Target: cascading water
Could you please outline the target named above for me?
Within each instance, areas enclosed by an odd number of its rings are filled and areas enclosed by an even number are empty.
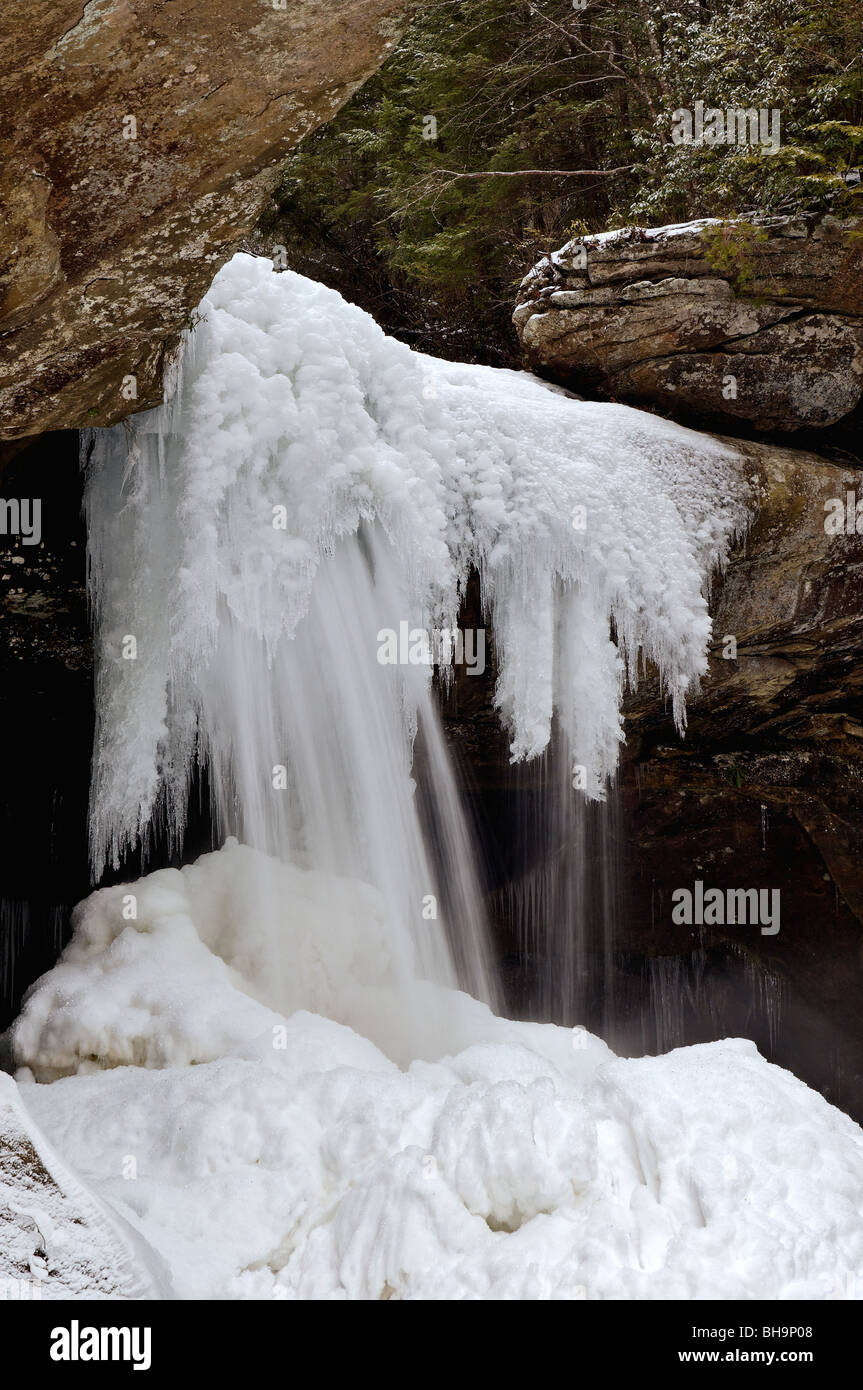
[[[579,772],[572,764],[565,738],[555,729],[551,744],[535,765],[518,765],[511,769],[509,797],[513,810],[514,838],[522,857],[500,898],[499,909],[516,930],[530,981],[530,1016],[567,1024],[584,1023],[613,1044],[615,1036],[615,987],[613,955],[620,871],[617,784],[611,779],[605,801],[590,801],[578,792]]]
[[[358,532],[341,540],[332,555],[323,558],[310,596],[309,609],[292,640],[282,642],[270,659],[262,643],[227,616],[212,661],[200,677],[199,723],[208,733],[208,760],[221,836],[232,834],[269,854],[333,876],[347,875],[372,883],[384,894],[392,921],[404,925],[392,942],[401,955],[398,973],[456,985],[448,944],[438,914],[442,877],[458,928],[461,981],[478,997],[491,1002],[491,978],[485,957],[486,937],[482,904],[472,875],[470,843],[440,733],[427,673],[419,666],[381,667],[376,635],[411,611],[388,542],[376,525],[362,523]],[[424,839],[411,772],[411,735],[415,727],[422,730],[427,748],[428,797],[448,832],[432,861]]]
[[[498,656],[497,707],[511,735],[513,761],[534,758],[548,745],[554,711],[568,786],[554,791],[550,827],[562,865],[542,915],[558,925],[561,994],[579,995],[578,918],[584,908],[581,797],[603,800],[622,736],[619,695],[645,658],[655,661],[682,727],[685,695],[706,667],[708,576],[745,517],[736,457],[720,443],[623,407],[576,402],[525,375],[426,359],[385,336],[370,319],[327,289],[244,255],[219,273],[203,305],[166,405],[87,441],[91,589],[98,633],[97,724],[90,819],[94,872],[163,824],[179,848],[194,768],[206,764],[218,828],[271,856],[326,875],[363,879],[384,896],[398,975],[451,983],[455,976],[477,996],[494,999],[472,849],[435,714],[427,664],[381,665],[380,630],[454,628],[468,573],[478,570]],[[419,726],[429,753],[433,835],[424,835],[411,777],[411,747]],[[267,917],[268,887],[262,882],[255,912]],[[577,791],[568,780],[573,764],[581,769]],[[434,915],[444,896],[451,921]]]

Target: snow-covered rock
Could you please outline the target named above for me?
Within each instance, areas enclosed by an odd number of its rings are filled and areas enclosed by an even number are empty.
[[[586,390],[692,422],[715,424],[746,420],[760,430],[788,431],[832,425],[854,409],[863,393],[863,253],[860,249],[859,220],[827,218],[774,217],[720,231],[712,218],[661,228],[634,227],[572,241],[534,266],[522,283],[514,318],[526,364],[578,392]]]

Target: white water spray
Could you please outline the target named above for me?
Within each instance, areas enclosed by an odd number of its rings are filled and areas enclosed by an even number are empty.
[[[736,457],[720,443],[625,407],[574,402],[526,375],[427,359],[385,336],[369,317],[317,284],[241,255],[219,273],[185,344],[176,386],[166,406],[92,437],[87,500],[92,594],[97,623],[97,725],[91,815],[92,859],[96,874],[162,823],[180,848],[195,767],[206,764],[219,828],[272,855],[329,874],[364,878],[383,893],[402,973],[448,982],[454,975],[443,922],[424,914],[444,881],[462,982],[491,998],[472,853],[434,711],[427,668],[377,664],[379,629],[454,627],[467,574],[476,567],[497,643],[497,707],[511,734],[513,760],[533,757],[546,747],[555,708],[570,760],[584,766],[587,796],[602,799],[621,741],[620,694],[645,657],[656,663],[682,729],[686,693],[706,668],[707,581],[745,517]],[[435,852],[426,843],[411,780],[411,747],[419,726],[429,749]]]

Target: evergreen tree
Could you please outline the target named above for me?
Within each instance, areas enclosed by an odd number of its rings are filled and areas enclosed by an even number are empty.
[[[272,208],[259,229],[255,249],[286,245],[290,266],[334,286],[413,346],[443,355],[505,364],[517,360],[510,318],[517,282],[539,255],[579,232],[759,212],[828,209],[845,216],[860,206],[861,189],[851,181],[863,155],[863,67],[858,0],[678,0],[672,9],[644,0],[530,0],[426,0],[392,57],[329,124],[308,139],[288,162]],[[672,143],[672,113],[700,101],[707,107],[779,109],[782,140],[777,154],[746,145],[703,147]]]

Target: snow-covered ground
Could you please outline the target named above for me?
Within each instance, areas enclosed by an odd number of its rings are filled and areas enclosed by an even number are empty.
[[[384,945],[373,889],[343,883],[344,917],[322,932],[315,916],[320,876],[284,869],[278,963],[243,890],[262,866],[254,852],[233,844],[182,871],[163,870],[131,886],[101,890],[79,908],[75,938],[64,958],[36,987],[15,1030],[21,1101],[67,1162],[148,1241],[168,1267],[180,1297],[513,1299],[680,1298],[845,1298],[863,1295],[863,1131],[790,1074],[765,1062],[749,1041],[729,1040],[636,1060],[620,1059],[582,1030],[506,1022],[463,995],[418,983],[413,1003],[426,1025],[422,1059],[397,1061],[401,995],[388,1013],[386,985],[364,983],[368,954]],[[123,896],[137,897],[137,919],[123,919]]]

